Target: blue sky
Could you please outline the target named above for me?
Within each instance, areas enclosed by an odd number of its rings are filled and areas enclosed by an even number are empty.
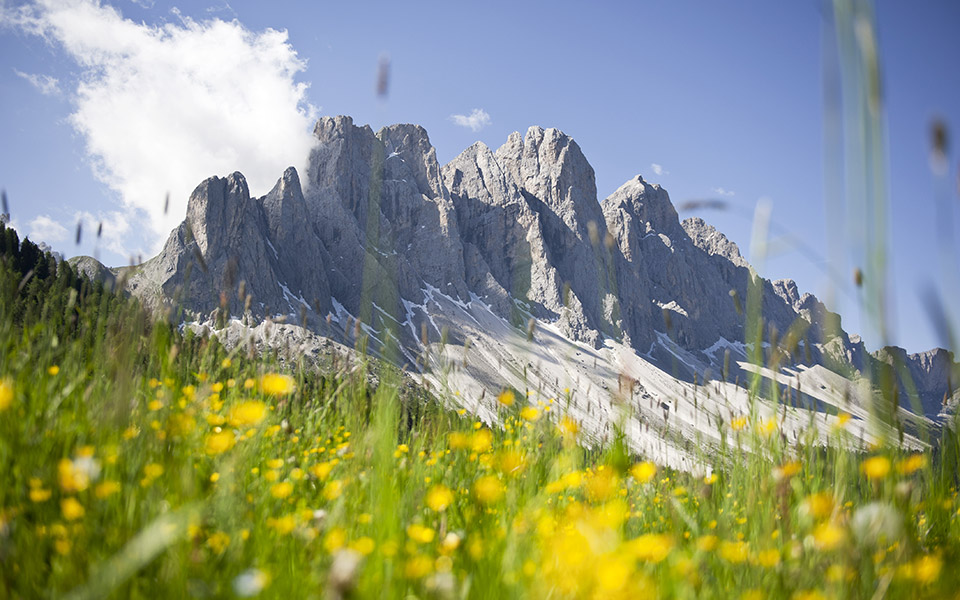
[[[265,193],[288,163],[299,167],[309,143],[309,125],[317,115],[347,114],[376,128],[395,122],[416,122],[427,129],[443,163],[477,140],[498,148],[510,133],[535,125],[560,128],[575,138],[595,169],[601,199],[637,173],[667,188],[676,206],[695,199],[722,198],[730,209],[689,211],[718,226],[749,256],[752,218],[759,200],[769,201],[775,234],[804,239],[804,252],[779,243],[760,267],[764,277],[790,277],[840,311],[847,331],[861,332],[874,348],[881,340],[860,318],[848,250],[827,264],[827,215],[824,204],[824,71],[835,60],[824,38],[824,2],[612,2],[597,6],[563,2],[411,3],[179,2],[113,2],[111,10],[79,0],[44,0],[39,4],[4,2],[0,38],[0,186],[6,189],[17,228],[43,236],[66,255],[96,254],[108,264],[125,264],[135,255],[150,256],[183,214],[188,193],[205,176],[242,170],[256,193]],[[955,265],[944,274],[936,232],[938,198],[949,205],[949,223],[957,224],[957,159],[952,152],[947,175],[936,176],[930,169],[930,124],[938,117],[953,131],[960,129],[960,79],[955,74],[960,52],[960,4],[949,2],[879,2],[875,9],[885,97],[886,171],[892,227],[893,341],[914,352],[946,343],[922,308],[918,291],[931,284],[950,294]],[[383,99],[375,93],[377,64],[386,55],[391,62],[389,94]],[[489,116],[476,131],[450,117],[469,114],[476,109]],[[82,244],[73,244],[77,220],[86,222]],[[161,212],[168,190],[171,194],[169,214]],[[102,219],[104,237],[91,236]],[[830,269],[842,276],[834,282],[826,274]]]

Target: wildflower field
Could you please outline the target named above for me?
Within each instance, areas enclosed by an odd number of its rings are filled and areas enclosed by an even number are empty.
[[[712,458],[704,476],[669,471],[630,453],[622,438],[601,449],[580,438],[576,424],[561,415],[565,398],[524,397],[507,389],[500,395],[502,426],[488,426],[400,383],[400,374],[379,363],[324,373],[241,351],[229,353],[218,343],[149,316],[135,302],[93,284],[4,228],[0,287],[0,597],[136,598],[185,597],[538,598],[953,598],[960,587],[960,502],[957,497],[957,439],[948,433],[926,453],[906,453],[889,446],[856,453],[841,420],[828,446],[787,442],[749,419],[729,425],[730,451]],[[376,369],[376,388],[365,373]]]

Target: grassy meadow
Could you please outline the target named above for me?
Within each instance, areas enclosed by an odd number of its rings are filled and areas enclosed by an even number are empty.
[[[0,286],[0,597],[135,598],[189,597],[470,598],[952,598],[960,587],[960,501],[957,496],[957,441],[945,433],[936,452],[906,453],[888,446],[857,453],[841,418],[826,447],[801,440],[789,445],[770,424],[746,416],[723,425],[731,450],[709,459],[708,476],[671,472],[630,453],[621,439],[599,449],[579,437],[577,424],[561,416],[566,398],[526,397],[507,389],[500,395],[502,427],[490,427],[399,384],[401,376],[385,365],[362,364],[323,373],[241,350],[230,353],[215,341],[150,316],[135,302],[90,282],[4,228]],[[372,386],[366,369],[376,369],[378,385]]]

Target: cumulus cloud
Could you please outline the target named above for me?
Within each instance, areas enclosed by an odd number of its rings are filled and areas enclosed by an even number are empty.
[[[68,229],[63,225],[48,215],[39,215],[29,222],[29,228],[28,237],[35,242],[40,242],[55,243],[65,241],[69,235]]]
[[[76,211],[74,214],[73,223],[81,225],[84,238],[91,236],[95,239],[94,244],[96,248],[104,248],[116,254],[127,257],[138,262],[143,249],[134,247],[127,243],[128,236],[132,231],[132,226],[128,215],[122,211],[101,211],[95,214],[88,211]]]
[[[471,111],[469,116],[457,114],[449,116],[456,125],[470,129],[476,132],[491,123],[490,115],[483,109],[476,108]]]
[[[294,80],[307,66],[288,42],[287,31],[250,31],[237,21],[213,20],[198,22],[175,12],[177,22],[154,26],[125,19],[118,10],[94,0],[40,0],[35,3],[6,11],[2,20],[60,46],[82,68],[70,122],[83,137],[95,175],[119,194],[126,224],[138,219],[149,228],[138,241],[154,252],[171,229],[183,219],[189,194],[205,177],[243,171],[254,194],[268,192],[287,166],[304,165],[313,141],[309,130],[317,110],[306,101],[307,84]],[[164,198],[170,193],[169,211],[164,212]]]
[[[14,73],[28,82],[42,94],[50,96],[60,94],[59,80],[51,76],[42,74],[33,74],[27,73],[14,69]]]
[[[668,175],[671,173],[666,170],[663,166],[657,163],[651,163],[651,169],[655,175],[660,176],[664,175]]]
[[[713,193],[719,196],[726,197],[731,197],[735,195],[734,191],[727,190],[722,187],[712,188]]]

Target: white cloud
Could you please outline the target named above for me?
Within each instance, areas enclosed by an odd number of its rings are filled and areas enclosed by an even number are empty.
[[[471,129],[472,131],[476,132],[491,123],[490,115],[485,110],[476,108],[472,110],[469,116],[455,114],[449,117],[456,125]]]
[[[101,5],[95,0],[42,0],[4,13],[0,19],[62,46],[82,69],[70,122],[83,137],[96,176],[120,194],[124,222],[142,221],[150,231],[137,231],[137,242],[155,252],[171,229],[184,219],[186,203],[193,188],[210,175],[222,176],[238,170],[244,173],[254,195],[268,192],[287,166],[302,166],[306,161],[313,140],[309,130],[316,111],[306,100],[307,84],[295,82],[295,76],[307,67],[289,43],[286,31],[251,32],[237,21],[213,20],[198,22],[176,13],[177,22],[155,27],[125,19],[116,8]],[[170,193],[170,210],[164,214],[164,198]]]
[[[655,175],[660,176],[665,175],[669,175],[669,171],[666,171],[660,164],[656,163],[651,163],[651,168]]]
[[[27,73],[14,69],[14,73],[28,82],[39,91],[42,95],[58,95],[60,91],[58,79],[48,75]]]
[[[69,235],[68,229],[63,225],[52,218],[48,215],[40,215],[29,222],[29,228],[28,237],[35,242],[40,242],[55,243],[65,241]]]
[[[101,247],[121,256],[134,259],[143,252],[143,248],[133,247],[125,242],[132,229],[130,215],[122,211],[108,211],[95,214],[87,211],[76,211],[74,215],[73,224],[82,223],[83,240],[88,241],[93,240],[94,247]],[[98,229],[100,233],[98,238]]]
[[[734,191],[727,190],[722,187],[715,187],[717,188],[712,188],[712,192],[718,196],[727,197],[731,197],[735,195]]]

